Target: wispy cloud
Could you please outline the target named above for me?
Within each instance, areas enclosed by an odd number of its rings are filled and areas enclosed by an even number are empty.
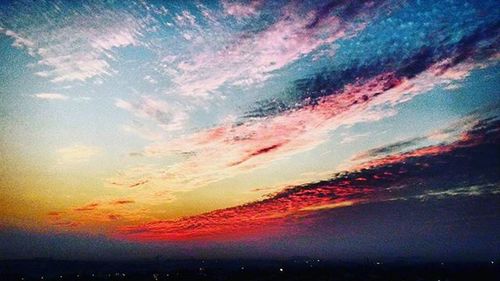
[[[500,194],[500,187],[496,184],[486,184],[484,185],[475,185],[464,187],[459,187],[447,190],[441,191],[437,191],[431,190],[427,191],[422,194],[414,196],[413,197],[417,199],[424,200],[441,199],[445,199],[450,197],[471,196],[480,196],[486,194]]]
[[[91,211],[95,210],[99,207],[99,203],[92,203],[88,204],[84,206],[76,208],[73,210],[81,212],[86,211]]]
[[[60,211],[48,212],[48,219],[51,224],[55,226],[65,228],[69,227],[74,228],[83,228],[95,226],[97,224],[118,224],[126,222],[131,223],[142,221],[153,218],[147,214],[148,210],[135,204],[137,200],[102,198],[98,201],[92,201],[88,203],[68,209],[63,212]]]
[[[100,9],[91,5],[88,12],[78,12],[64,18],[65,24],[61,25],[51,21],[40,21],[39,26],[27,26],[16,28],[16,30],[4,29],[0,31],[14,39],[13,46],[26,49],[28,53],[38,59],[38,63],[43,70],[39,70],[36,74],[42,77],[46,77],[53,82],[82,81],[99,76],[110,75],[114,72],[109,62],[113,60],[113,49],[139,44],[138,38],[141,34],[142,22],[130,14],[123,12]],[[19,18],[11,15],[6,18],[8,24],[14,26],[23,26],[16,22]],[[56,14],[59,10],[57,4],[43,8],[53,9]],[[38,6],[34,5],[26,8],[32,9],[33,14],[37,15]]]
[[[231,1],[223,0],[222,3],[224,10],[225,13],[234,17],[241,19],[251,17],[257,15],[259,12],[259,8],[263,3],[263,1],[257,0],[250,1],[250,3],[244,3],[236,1]]]
[[[163,178],[170,189],[193,189],[252,169],[264,167],[275,160],[283,159],[297,153],[312,149],[329,139],[328,133],[340,127],[365,122],[377,121],[396,114],[396,106],[410,101],[415,97],[426,93],[437,87],[445,87],[459,82],[468,77],[472,71],[497,63],[497,53],[494,48],[495,42],[492,38],[491,25],[486,25],[473,30],[459,41],[450,43],[452,52],[439,46],[432,52],[427,48],[418,49],[403,61],[390,62],[384,67],[377,65],[373,70],[360,72],[357,66],[348,70],[346,77],[355,77],[354,82],[346,83],[339,90],[326,91],[320,96],[313,99],[309,97],[304,98],[307,102],[300,101],[301,106],[273,114],[269,114],[232,125],[223,125],[191,134],[171,141],[154,143],[145,149],[143,155],[151,157],[163,157],[180,153],[191,156],[184,161],[163,169]],[[338,81],[334,80],[318,84],[324,87]],[[303,90],[307,92],[312,88],[306,85]],[[182,175],[182,179],[172,175]]]
[[[149,157],[164,157],[178,154],[189,155],[185,160],[165,168],[156,167],[156,172],[146,178],[151,181],[161,180],[172,190],[190,190],[250,170],[264,167],[273,161],[285,158],[297,153],[312,149],[329,139],[327,133],[342,126],[379,120],[395,114],[394,106],[407,102],[416,96],[427,92],[435,87],[444,85],[465,77],[476,67],[482,67],[482,64],[466,63],[447,68],[437,73],[436,69],[443,64],[439,62],[411,78],[399,77],[393,73],[386,73],[358,83],[346,85],[342,90],[320,99],[316,104],[305,106],[299,109],[273,116],[253,120],[237,125],[225,125],[194,133],[181,138],[152,144],[144,150],[143,155]],[[121,176],[125,179],[129,177],[125,171]],[[461,75],[448,75],[459,71]],[[161,175],[157,180],[155,175]]]
[[[58,158],[60,163],[70,164],[71,163],[78,163],[85,162],[98,155],[102,153],[101,148],[94,146],[90,146],[78,144],[67,147],[58,149],[57,152]]]
[[[114,205],[118,205],[131,204],[136,202],[134,200],[126,199],[119,199],[121,200],[117,200],[110,203]]]
[[[124,109],[132,113],[138,117],[153,120],[165,131],[175,131],[183,129],[188,119],[188,115],[186,111],[179,106],[174,106],[166,102],[159,99],[147,96],[143,96],[138,102],[133,103],[120,99],[116,99],[115,105],[119,108]],[[128,127],[128,130],[133,131],[132,127]]]
[[[361,29],[363,24],[346,23],[340,18],[320,9],[304,11],[296,2],[283,7],[281,17],[275,22],[261,31],[257,32],[249,32],[243,36],[238,35],[230,44],[220,49],[203,48],[201,52],[195,53],[179,61],[174,68],[169,63],[165,72],[170,74],[177,87],[171,91],[177,94],[193,97],[213,97],[212,93],[218,90],[222,85],[245,86],[257,84],[268,79],[274,72],[283,68],[323,46],[328,45],[342,38],[348,37]],[[241,17],[250,15],[255,12],[260,2],[256,1],[248,5],[222,2],[226,12]],[[351,7],[350,14],[355,15],[363,13],[367,15],[369,10],[376,9],[378,5],[362,5]],[[347,9],[349,5],[344,3],[334,7],[342,13],[343,9]],[[359,21],[364,21],[369,19],[359,17]]]
[[[68,96],[62,94],[56,93],[40,93],[32,95],[35,97],[35,98],[47,100],[67,100],[68,98]]]
[[[28,39],[23,37],[17,33],[11,30],[0,27],[0,33],[2,33],[14,39],[14,41],[12,44],[13,47],[21,48],[25,48],[29,51],[30,55],[34,55],[34,53],[32,49],[35,45],[35,43]]]

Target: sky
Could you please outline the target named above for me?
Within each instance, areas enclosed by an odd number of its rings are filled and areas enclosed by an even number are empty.
[[[0,238],[0,258],[60,257],[65,258],[131,258],[159,254],[170,257],[256,257],[319,256],[329,258],[358,258],[367,256],[416,257],[459,259],[498,259],[500,219],[500,82],[499,49],[500,7],[497,1],[448,0],[314,1],[20,1],[0,2]]]

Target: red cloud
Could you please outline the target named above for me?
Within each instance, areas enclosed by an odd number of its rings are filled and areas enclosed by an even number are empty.
[[[239,206],[223,209],[175,220],[158,221],[145,224],[121,227],[116,236],[134,240],[165,240],[172,241],[179,240],[210,239],[214,240],[245,237],[251,234],[261,235],[278,232],[296,218],[301,218],[319,210],[347,206],[364,202],[373,202],[395,198],[400,195],[391,194],[386,192],[389,186],[414,186],[414,179],[426,180],[428,173],[434,174],[442,169],[453,168],[457,159],[463,160],[467,153],[476,153],[480,145],[491,146],[493,142],[498,141],[498,136],[486,138],[486,135],[499,130],[491,130],[481,122],[477,122],[473,129],[464,134],[455,142],[417,149],[409,152],[396,154],[370,161],[351,170],[337,175],[328,180],[291,187],[270,196],[266,199]],[[473,158],[475,154],[468,154]],[[305,224],[302,219],[301,225]]]
[[[119,236],[137,240],[187,240],[200,238],[217,239],[247,235],[254,233],[273,232],[290,217],[320,206],[339,204],[350,204],[361,201],[364,196],[372,191],[370,188],[356,188],[348,186],[334,186],[327,185],[310,189],[296,190],[292,189],[277,193],[271,198],[243,205],[211,212],[199,215],[174,220],[154,222],[142,225],[124,227],[120,229]]]

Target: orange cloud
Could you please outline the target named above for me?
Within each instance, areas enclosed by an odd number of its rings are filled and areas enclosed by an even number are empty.
[[[113,205],[121,205],[135,203],[135,201],[133,200],[129,200],[125,199],[123,200],[117,200],[110,203]]]
[[[77,208],[73,209],[76,211],[92,211],[96,209],[99,205],[99,203],[92,203],[88,204],[84,206]]]

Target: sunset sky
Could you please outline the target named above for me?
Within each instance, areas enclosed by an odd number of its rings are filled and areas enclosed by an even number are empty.
[[[365,255],[376,254],[499,258],[500,239],[497,232],[500,226],[500,99],[499,52],[500,6],[496,0],[334,1],[0,1],[0,257],[69,256],[85,257],[95,255],[106,257],[105,251],[133,256],[155,254],[195,256]]]

